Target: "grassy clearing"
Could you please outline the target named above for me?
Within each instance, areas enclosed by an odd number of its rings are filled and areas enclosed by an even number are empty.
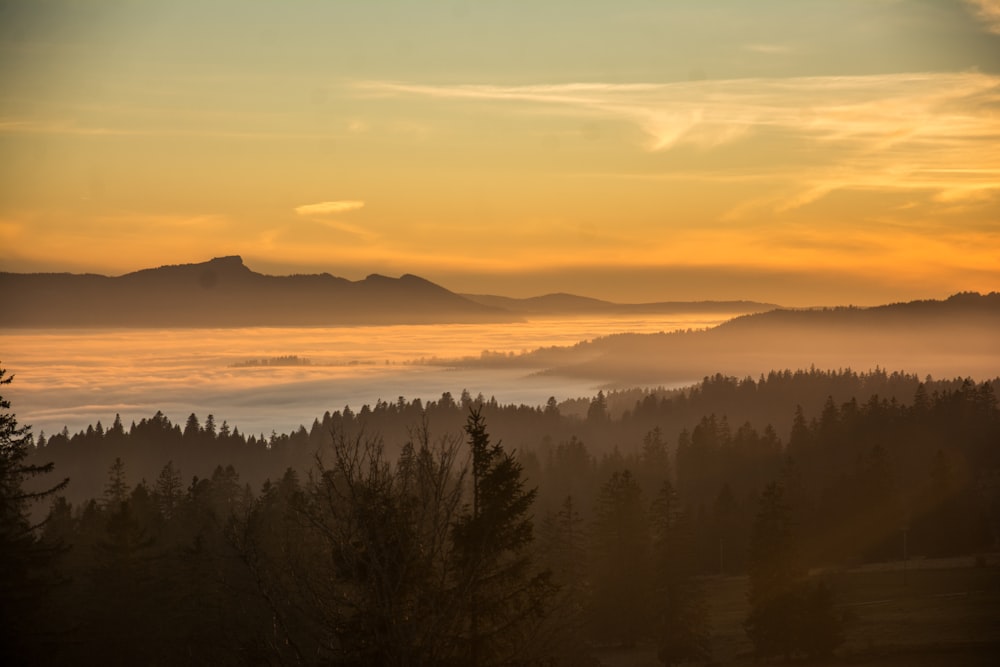
[[[886,563],[827,574],[836,591],[838,606],[848,615],[847,639],[835,658],[821,664],[889,667],[945,665],[959,667],[1000,666],[1000,566],[995,558],[977,566],[973,559],[919,560],[906,563]],[[712,627],[713,662],[720,665],[754,665],[751,646],[741,625],[748,612],[746,577],[712,577],[705,580],[705,590]],[[601,662],[610,667],[651,667],[658,664],[654,646],[640,646],[630,649],[607,649],[599,655]]]
[[[829,573],[829,578],[835,589],[839,606],[848,616],[847,640],[840,650],[838,664],[1000,664],[1000,565],[983,561],[979,566],[971,559],[916,560],[905,563],[888,563]],[[743,631],[742,623],[748,611],[746,576],[707,579],[706,590],[713,626],[713,655],[721,665],[746,661],[752,648]],[[986,662],[976,662],[980,657],[989,658]]]

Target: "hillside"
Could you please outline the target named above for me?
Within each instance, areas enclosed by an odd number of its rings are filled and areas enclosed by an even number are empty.
[[[1000,372],[1000,293],[987,294],[965,293],[940,301],[926,300],[867,308],[848,307],[817,310],[778,310],[741,316],[708,330],[652,334],[621,334],[582,342],[573,346],[542,349],[509,359],[488,357],[464,362],[469,364],[516,365],[558,375],[585,377],[617,385],[650,385],[693,381],[717,373],[754,377],[775,368],[908,368],[922,375],[990,377]]]

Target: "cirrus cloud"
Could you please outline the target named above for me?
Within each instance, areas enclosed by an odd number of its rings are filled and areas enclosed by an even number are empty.
[[[298,206],[294,209],[297,214],[305,216],[318,216],[335,215],[345,213],[363,208],[366,202],[359,200],[336,200],[303,205]]]
[[[811,139],[835,141],[880,151],[906,141],[973,139],[977,141],[1000,135],[1000,126],[993,111],[1000,97],[1000,76],[974,72],[954,73],[911,73],[856,76],[807,77],[660,83],[580,83],[512,86],[480,85],[425,85],[375,81],[358,84],[360,89],[388,95],[403,95],[455,100],[489,101],[527,104],[556,113],[606,117],[636,124],[647,136],[647,150],[664,151],[686,142],[712,148],[730,142],[757,128],[771,128],[794,132]]]
[[[784,166],[783,179],[792,189],[777,198],[776,211],[787,211],[812,203],[837,190],[893,191],[917,190],[929,193],[938,201],[988,201],[1000,194],[1000,156],[988,148],[1000,140],[1000,75],[972,72],[928,72],[843,76],[739,79],[710,81],[654,83],[581,83],[510,86],[482,85],[424,85],[369,81],[359,87],[383,95],[416,96],[454,101],[489,101],[534,108],[536,112],[622,121],[638,128],[646,137],[644,149],[662,153],[685,144],[711,149],[766,131],[798,145],[811,159]],[[981,7],[999,5],[1000,0],[981,0]],[[740,209],[759,204],[745,201]],[[759,164],[750,175],[759,175]]]

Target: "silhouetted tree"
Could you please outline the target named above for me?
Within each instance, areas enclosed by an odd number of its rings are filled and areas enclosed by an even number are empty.
[[[126,479],[124,463],[120,457],[116,457],[109,469],[108,476],[104,492],[104,503],[110,511],[115,511],[125,502],[129,493],[129,489]]]
[[[601,489],[595,508],[595,519],[592,531],[592,571],[593,592],[591,618],[593,631],[605,640],[631,646],[649,631],[649,531],[644,494],[630,471],[615,471]]]
[[[164,519],[169,520],[175,515],[179,508],[183,497],[183,485],[181,475],[171,460],[163,468],[155,483],[155,500]]]
[[[202,431],[199,421],[195,413],[191,413],[187,419],[183,433],[185,439],[196,440]]]
[[[332,468],[318,462],[320,477],[306,488],[300,512],[317,531],[307,530],[307,539],[318,539],[319,553],[313,552],[311,557],[321,563],[328,563],[329,571],[319,576],[306,576],[301,583],[308,589],[304,599],[331,635],[334,661],[359,665],[447,664],[456,660],[463,650],[458,636],[465,608],[455,596],[450,565],[450,529],[457,516],[461,498],[462,472],[455,467],[459,444],[446,438],[434,447],[425,428],[421,430],[416,442],[407,442],[396,465],[387,460],[381,440],[334,434]],[[305,572],[316,574],[316,563],[294,561]]]
[[[650,510],[652,565],[652,587],[651,606],[653,617],[653,633],[658,649],[657,653],[660,661],[669,666],[684,662],[706,660],[709,656],[709,626],[703,591],[696,577],[697,565],[690,517],[680,507],[677,495],[669,481],[665,481],[653,502]]]
[[[587,420],[592,423],[602,423],[608,419],[608,410],[607,401],[602,389],[593,400],[590,405],[587,412]]]
[[[535,626],[531,621],[541,616],[546,599],[552,593],[548,573],[534,572],[530,548],[534,538],[530,510],[537,491],[525,489],[521,466],[512,453],[506,452],[500,442],[491,443],[482,413],[482,405],[471,408],[465,427],[472,458],[472,503],[455,524],[453,534],[460,586],[467,592],[469,665],[505,664],[523,655]]]
[[[573,667],[594,662],[589,652],[590,646],[586,625],[586,613],[589,600],[589,586],[587,574],[587,546],[588,536],[582,519],[571,496],[567,496],[557,512],[548,514],[540,524],[538,550],[542,564],[552,572],[552,582],[558,588],[549,605],[549,612],[544,621],[543,637],[546,644],[551,648],[553,664]]]
[[[37,465],[26,462],[34,446],[29,426],[19,425],[8,400],[0,396],[0,662],[11,665],[38,661],[51,628],[46,626],[44,614],[50,586],[53,582],[52,564],[59,551],[59,545],[48,544],[39,539],[38,531],[39,525],[30,519],[30,509],[32,504],[63,489],[68,483],[68,478],[55,485],[32,490],[29,486],[34,478],[51,473],[54,464]],[[0,389],[12,381],[14,376],[5,377],[6,371],[0,368]]]

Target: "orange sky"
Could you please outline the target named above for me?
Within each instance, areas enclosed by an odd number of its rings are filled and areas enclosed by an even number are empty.
[[[883,302],[1000,289],[1000,1],[816,0],[741,2],[300,2],[95,2],[0,3],[0,269],[11,271],[86,271],[115,274],[146,267],[240,253],[251,268],[268,273],[328,272],[356,279],[370,273],[417,273],[457,291],[525,296],[565,290],[619,301],[746,298],[798,305]]]

